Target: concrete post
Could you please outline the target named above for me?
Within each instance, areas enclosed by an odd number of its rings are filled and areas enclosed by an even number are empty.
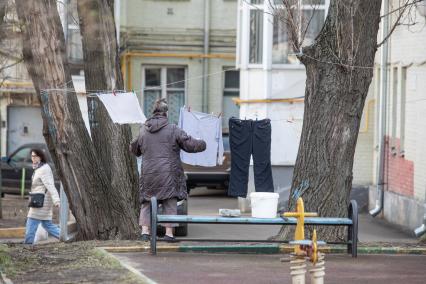
[[[64,241],[68,240],[68,225],[67,227],[68,221],[69,209],[67,197],[64,191],[62,183],[60,185],[60,241]]]
[[[318,262],[309,270],[311,282],[311,284],[322,284],[324,283],[325,269],[324,254],[320,253],[318,253]]]
[[[291,256],[290,267],[291,272],[290,272],[292,279],[292,284],[305,284],[305,280],[306,266],[305,259],[304,257],[300,258],[299,259],[296,255],[292,254]]]

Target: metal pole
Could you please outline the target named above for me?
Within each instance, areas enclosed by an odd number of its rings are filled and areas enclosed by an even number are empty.
[[[377,194],[376,207],[369,213],[374,217],[376,216],[382,211],[384,202],[384,166],[386,151],[385,152],[387,125],[387,86],[388,82],[387,78],[388,48],[388,39],[383,45],[381,55],[381,63],[380,78],[381,82],[380,91],[380,107],[379,142],[379,153],[378,170],[376,182],[377,188]],[[382,39],[386,37],[389,31],[389,17],[387,16],[383,18]],[[389,12],[389,4],[388,0],[384,0],[383,5],[384,15],[387,15]]]
[[[68,226],[67,228],[69,213],[69,209],[67,197],[64,191],[62,183],[60,185],[60,236],[60,241],[64,241],[68,240]]]
[[[1,144],[2,138],[2,114],[1,116],[2,110],[1,112],[2,106],[2,99],[3,93],[0,93],[0,159],[2,156],[2,142]],[[2,216],[2,174],[0,169],[0,219],[4,218]]]
[[[68,217],[69,209],[67,197],[64,191],[62,181],[60,184],[60,211],[59,215],[60,223],[60,240],[65,242],[68,238],[68,226],[67,228],[68,221]],[[64,12],[63,23],[64,21],[63,27],[65,43],[65,51],[66,53],[65,55],[68,59],[68,44],[69,26],[68,15],[69,11],[68,10],[69,0],[64,0]],[[69,86],[65,86],[66,89]]]
[[[24,166],[22,169],[21,184],[21,198],[24,198],[25,192],[25,183],[26,173],[26,169]]]
[[[205,56],[203,59],[203,66],[202,70],[203,74],[202,83],[202,110],[203,112],[207,112],[209,111],[208,106],[208,79],[206,75],[207,75],[208,71],[208,58]],[[210,0],[204,0],[204,55],[208,55],[209,51],[209,40],[210,18]]]

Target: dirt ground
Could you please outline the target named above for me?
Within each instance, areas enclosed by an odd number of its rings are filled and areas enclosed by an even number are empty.
[[[117,260],[98,248],[99,242],[92,241],[90,242],[62,243],[53,243],[35,246],[9,244],[5,245],[0,245],[0,267],[3,273],[15,284],[20,283],[144,283],[137,276],[121,266]],[[102,242],[103,246],[109,242]]]
[[[25,226],[26,218],[28,211],[28,195],[23,198],[19,195],[12,195],[6,194],[2,199],[2,213],[3,217],[0,221],[0,228],[6,228],[23,227]],[[53,222],[58,224],[59,220],[59,208],[53,208]]]

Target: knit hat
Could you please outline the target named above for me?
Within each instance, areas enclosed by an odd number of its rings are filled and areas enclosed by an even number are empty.
[[[166,113],[168,111],[168,107],[166,99],[158,99],[154,104],[153,110],[153,114],[158,113]]]

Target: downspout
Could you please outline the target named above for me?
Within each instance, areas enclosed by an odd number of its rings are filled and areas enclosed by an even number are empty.
[[[425,191],[424,207],[423,205],[424,209],[423,224],[419,227],[414,230],[415,235],[418,237],[420,237],[426,233],[426,193]],[[422,16],[426,17],[426,1],[422,1],[422,3],[418,4],[417,8],[419,12]]]
[[[426,202],[424,205],[424,209],[423,224],[419,227],[414,230],[415,235],[418,237],[420,237],[426,233]]]
[[[114,3],[114,18],[116,29],[117,44],[119,51],[120,49],[120,11],[121,13],[120,9],[121,1],[119,0],[115,0]]]
[[[209,42],[210,20],[210,0],[204,0],[204,43],[203,45],[204,49],[203,51],[205,56],[204,56],[203,60],[202,73],[203,78],[202,81],[202,111],[206,113],[207,111],[208,113],[208,80],[207,75],[209,62],[207,56],[209,52]]]
[[[426,233],[426,190],[425,193],[424,202],[423,209],[424,207],[423,223],[419,227],[414,230],[416,237],[420,237]]]
[[[379,142],[379,155],[378,172],[376,181],[377,191],[376,207],[369,212],[373,217],[377,216],[383,209],[384,205],[384,165],[386,152],[385,151],[385,145],[386,141],[385,137],[386,133],[387,105],[387,91],[388,80],[387,75],[388,53],[388,40],[386,40],[382,46],[381,59],[381,63],[380,78],[381,82],[380,91],[380,101],[381,109],[380,107]],[[386,38],[389,32],[389,17],[387,16],[383,17],[382,35],[382,39]],[[389,12],[389,4],[388,0],[383,0],[383,14],[388,16]]]

